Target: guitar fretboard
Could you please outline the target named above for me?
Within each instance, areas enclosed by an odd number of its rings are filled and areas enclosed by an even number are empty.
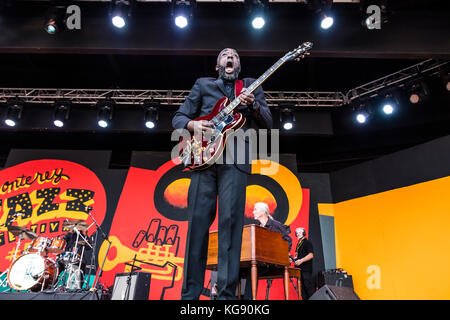
[[[286,62],[284,58],[280,58],[279,60],[262,75],[249,86],[246,90],[247,93],[251,93],[255,90],[269,77],[279,68]],[[228,114],[232,112],[240,103],[240,101],[239,97],[236,97],[229,105],[222,110],[224,113]]]

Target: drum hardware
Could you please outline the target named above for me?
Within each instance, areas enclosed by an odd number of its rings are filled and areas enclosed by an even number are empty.
[[[50,244],[51,240],[49,238],[45,237],[38,236],[37,238],[33,239],[27,251],[30,253],[35,253],[46,257],[48,252],[47,249]]]
[[[19,257],[12,265],[7,277],[10,288],[20,291],[26,290],[35,291],[42,291],[46,288],[53,285],[58,277],[59,271],[57,264],[53,259],[36,254],[29,253]]]
[[[55,254],[60,254],[64,253],[66,245],[67,244],[65,240],[61,238],[57,237],[56,238],[52,238],[48,247],[47,248],[47,252]]]
[[[91,288],[89,288],[89,280],[91,276],[91,272],[95,272],[96,266],[94,253],[91,257],[91,264],[86,266],[89,270],[89,274],[88,278],[84,278],[84,273],[81,267],[86,246],[88,246],[95,251],[97,243],[98,232],[95,233],[95,241],[91,242],[79,231],[86,231],[95,224],[105,240],[109,242],[108,251],[112,243],[105,234],[89,211],[88,213],[94,221],[90,226],[82,220],[70,221],[67,220],[63,222],[63,227],[67,228],[76,232],[76,238],[73,250],[69,252],[64,252],[68,242],[60,236],[53,238],[40,237],[30,230],[23,227],[13,226],[8,227],[8,231],[14,235],[19,237],[14,255],[10,267],[2,275],[8,272],[8,276],[3,280],[2,284],[7,280],[11,289],[19,291],[42,291],[50,289],[55,291],[61,288],[64,290],[82,290],[85,286],[90,291],[95,290],[105,262],[104,260]],[[28,248],[21,257],[17,257],[17,255],[20,245],[22,239],[32,240]],[[55,261],[48,257],[46,253],[51,253],[56,255]],[[65,265],[64,271],[60,273],[59,262]],[[60,280],[64,280],[62,284],[57,286]],[[82,246],[80,255],[79,250],[78,245]]]
[[[76,227],[78,230],[85,231],[90,227],[84,220],[80,220],[70,221],[66,219],[63,223],[63,228],[73,229]]]
[[[8,226],[7,228],[9,232],[11,232],[14,236],[18,237],[18,239],[13,258],[9,267],[1,274],[0,273],[0,277],[7,273],[9,273],[9,271],[13,263],[15,262],[18,250],[20,246],[21,240],[26,240],[24,239],[31,240],[37,238],[36,234],[30,230],[26,228],[18,226]],[[7,277],[0,282],[0,286],[3,286],[4,282],[7,281]]]
[[[99,269],[94,281],[93,286],[92,284],[91,290],[95,288],[96,288],[99,279],[102,275],[103,268],[109,251],[112,244],[111,239],[110,241],[107,235],[106,235],[101,227],[97,222],[91,213],[92,210],[94,210],[93,207],[88,207],[87,205],[86,210],[86,211],[93,221],[97,227],[97,229],[101,232],[103,239],[107,241],[108,242],[108,246],[102,263],[100,269]],[[98,241],[97,240],[97,231],[96,236],[96,238],[94,243],[93,252],[95,252]],[[95,254],[92,254],[91,261],[91,265],[95,265]]]

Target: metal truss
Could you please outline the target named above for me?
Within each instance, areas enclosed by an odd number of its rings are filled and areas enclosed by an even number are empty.
[[[214,2],[225,3],[229,2],[234,3],[240,3],[245,1],[243,0],[196,0],[197,3],[208,2]],[[267,0],[271,3],[306,3],[309,1],[307,0]],[[358,3],[361,1],[359,0],[333,0],[333,3]],[[170,2],[170,0],[134,0],[137,2],[145,3],[158,2]],[[112,2],[112,0],[76,0],[79,2]],[[39,2],[48,1],[52,1],[50,0],[27,0],[30,1]],[[21,0],[24,1],[26,0]]]
[[[389,87],[395,86],[399,87],[408,81],[426,74],[433,74],[439,72],[442,67],[446,65],[450,61],[440,61],[432,59],[428,59],[419,63],[373,81],[349,90],[345,95],[345,104],[350,104],[353,100],[365,97],[374,97],[378,95],[380,91]]]
[[[161,105],[172,105],[176,106],[182,104],[191,91],[187,90],[149,90],[123,89],[85,89],[17,88],[0,88],[0,103],[5,103],[12,99],[18,99],[26,103],[52,104],[63,99],[68,100],[75,104],[93,105],[103,100],[110,99],[117,104],[130,105],[143,104],[147,102],[157,102]],[[449,62],[449,60],[443,61],[429,59],[399,71],[352,89],[345,94],[341,92],[321,92],[317,91],[307,92],[283,91],[265,91],[265,97],[269,106],[274,107],[280,106],[291,107],[339,107],[350,103],[354,100],[366,97],[370,98],[376,96],[386,88],[394,86],[399,87],[403,86],[406,82],[422,76],[439,73]]]
[[[63,99],[68,100],[75,104],[93,105],[100,101],[110,99],[117,104],[131,105],[142,104],[153,101],[157,102],[161,105],[178,105],[182,104],[190,92],[189,90],[142,90],[128,89],[124,90],[120,89],[67,89],[21,88],[0,88],[0,103],[5,103],[11,99],[18,99],[26,103],[52,104]],[[344,102],[344,95],[340,92],[294,92],[272,91],[265,91],[265,97],[269,106],[312,107],[336,107],[341,106]]]

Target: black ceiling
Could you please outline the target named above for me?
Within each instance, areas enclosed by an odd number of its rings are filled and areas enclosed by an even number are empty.
[[[169,26],[167,4],[140,5],[141,9],[133,16],[136,20],[127,31],[119,33],[111,28],[105,18],[100,19],[105,3],[81,3],[86,29],[72,33],[63,33],[52,38],[43,31],[40,22],[47,2],[26,2],[1,10],[0,29],[0,87],[57,88],[189,89],[198,76],[215,76],[215,56],[223,46],[237,47],[241,55],[242,76],[258,76],[274,63],[282,53],[293,48],[301,41],[312,40],[315,46],[310,57],[299,62],[286,64],[264,84],[264,90],[297,91],[340,91],[344,93],[353,88],[429,58],[450,59],[449,25],[447,19],[449,6],[447,1],[390,1],[393,12],[389,24],[374,33],[362,29],[356,21],[359,16],[358,4],[335,4],[338,17],[336,26],[327,33],[317,30],[309,11],[299,4],[294,12],[292,4],[271,4],[272,13],[268,30],[256,35],[250,31],[238,4],[199,4],[194,27],[183,35]],[[366,127],[355,126],[347,106],[331,112],[335,134],[330,136],[282,135],[281,152],[296,153],[300,171],[327,172],[398,150],[450,133],[450,114],[449,95],[438,78],[434,77],[429,80],[432,97],[425,105],[412,106],[403,97],[401,112],[392,119],[376,118]],[[40,128],[19,130],[0,127],[0,168],[11,148],[113,149],[112,167],[127,167],[131,150],[171,150],[170,136],[165,133],[120,132],[100,133],[95,131],[82,133],[58,132]],[[152,24],[161,23],[157,29],[139,29],[146,17],[156,17]],[[16,30],[7,25],[7,21],[15,21]],[[228,29],[227,20],[234,22],[234,27]]]

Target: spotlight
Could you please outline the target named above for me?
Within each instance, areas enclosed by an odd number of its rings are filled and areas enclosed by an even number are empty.
[[[253,28],[256,29],[260,29],[264,27],[266,21],[265,16],[266,18],[265,12],[268,2],[265,0],[245,0],[245,5],[247,8],[248,13],[251,18],[251,23]]]
[[[368,114],[366,112],[362,111],[361,111],[357,113],[355,118],[358,123],[362,124],[366,123],[366,122],[368,119]]]
[[[281,110],[280,115],[280,119],[281,125],[284,130],[289,130],[293,129],[295,121],[295,118],[293,113],[290,108],[285,108]]]
[[[63,6],[52,6],[48,11],[46,17],[46,21],[44,27],[44,28],[47,33],[52,35],[62,31],[66,28],[66,8]]]
[[[264,18],[260,16],[253,18],[252,23],[253,28],[257,29],[261,29],[264,26],[265,22]]]
[[[14,101],[8,102],[8,106],[6,115],[5,116],[4,123],[9,126],[12,127],[16,126],[18,122],[22,117],[23,108],[23,104],[19,101],[18,100]]]
[[[334,21],[333,17],[324,13],[322,13],[321,16],[321,24],[320,24],[322,29],[328,29],[333,25]]]
[[[172,0],[172,5],[171,14],[173,19],[176,26],[182,29],[188,26],[191,19],[192,19],[193,13],[193,8],[195,5],[195,0],[174,0],[173,2]]]
[[[144,109],[145,115],[144,117],[145,121],[145,126],[150,129],[151,129],[155,128],[159,117],[158,114],[158,109],[159,103],[152,101],[144,105]]]
[[[395,100],[392,96],[393,95],[386,95],[386,96],[382,104],[382,110],[385,115],[389,115],[393,114],[397,105],[396,101]]]
[[[109,126],[110,125],[113,118],[114,103],[110,100],[108,100],[103,102],[99,102],[97,108],[98,108],[97,121],[98,125],[103,128],[105,128]]]
[[[111,21],[114,27],[120,29],[126,26],[128,17],[131,15],[131,9],[132,1],[130,0],[113,0],[111,15]]]
[[[311,1],[307,1],[308,6],[310,10],[314,11],[316,15],[318,15],[320,21],[320,25],[322,29],[328,29],[333,25],[334,21],[333,15],[331,13],[331,7],[333,3],[333,0],[309,0]]]
[[[63,127],[65,123],[68,119],[69,118],[70,106],[70,102],[60,101],[56,103],[54,113],[54,118],[53,122],[56,127]]]
[[[364,124],[368,122],[370,115],[371,106],[370,105],[368,102],[366,102],[359,104],[360,105],[356,108],[352,108],[355,112],[355,118],[356,122],[360,124]]]
[[[394,109],[392,105],[388,103],[384,105],[383,108],[383,112],[388,115],[393,113]]]
[[[412,104],[416,104],[425,100],[429,93],[429,91],[427,86],[423,81],[420,81],[413,83],[410,88],[410,94],[409,99]]]
[[[443,83],[447,91],[450,91],[450,84],[449,77],[449,73],[443,70],[442,70],[439,72],[441,80]]]

